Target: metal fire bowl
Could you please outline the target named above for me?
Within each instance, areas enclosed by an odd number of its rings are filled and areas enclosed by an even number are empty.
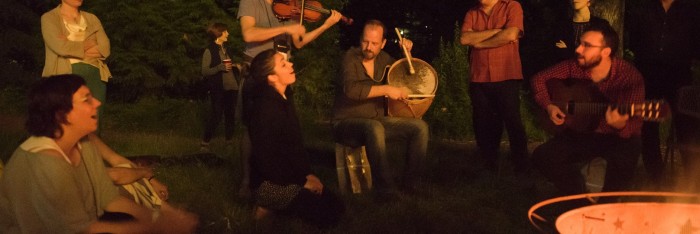
[[[650,234],[655,233],[679,233],[683,234],[700,233],[700,204],[690,203],[631,202],[620,203],[596,204],[570,210],[563,213],[556,220],[555,226],[558,232],[565,234],[616,233]],[[585,199],[594,202],[597,198],[609,196],[624,197],[662,197],[666,200],[683,199],[700,199],[700,194],[692,194],[661,192],[610,192],[606,193],[593,193],[554,198],[539,203],[531,207],[528,215],[531,223],[540,231],[544,231],[537,222],[549,222],[535,213],[536,210],[545,206],[574,200]]]

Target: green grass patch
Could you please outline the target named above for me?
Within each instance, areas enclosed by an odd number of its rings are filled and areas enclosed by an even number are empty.
[[[368,194],[343,196],[348,210],[340,225],[332,229],[319,231],[325,233],[534,233],[526,217],[527,209],[537,202],[553,196],[552,188],[539,177],[535,190],[524,190],[519,185],[519,179],[512,174],[506,152],[502,153],[501,168],[497,173],[485,173],[480,164],[480,159],[476,157],[473,140],[432,140],[429,146],[428,174],[425,183],[416,194],[400,194],[397,200],[384,203],[377,202]],[[252,219],[252,203],[237,197],[242,175],[238,144],[226,145],[219,126],[219,131],[211,143],[212,154],[199,154],[199,147],[204,119],[208,110],[208,102],[177,99],[145,98],[135,103],[106,103],[101,136],[111,147],[125,156],[154,155],[162,156],[161,165],[156,169],[158,178],[170,187],[171,203],[196,213],[200,219],[199,233],[253,233],[258,231]],[[305,144],[313,163],[313,170],[331,190],[337,191],[337,180],[334,159],[334,143],[329,123],[305,116],[302,120]],[[0,114],[0,149],[4,162],[26,135],[23,129],[24,118],[19,106],[14,106],[14,111]],[[280,217],[273,224],[272,230],[279,233],[299,233],[320,232],[295,218]],[[405,149],[400,141],[388,143],[392,162],[401,170],[405,163],[403,156]],[[16,105],[2,101],[0,107]],[[22,103],[22,98],[17,99],[8,99],[15,103]],[[523,112],[529,114],[528,109],[524,100]],[[529,128],[528,132],[537,130],[536,126]],[[535,118],[528,114],[525,118]],[[504,144],[501,149],[508,150]]]

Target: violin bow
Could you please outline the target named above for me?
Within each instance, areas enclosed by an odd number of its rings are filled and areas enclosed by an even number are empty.
[[[303,25],[304,16],[305,4],[305,0],[301,0],[301,4],[300,17],[299,22],[302,27]],[[304,40],[303,39],[302,35],[300,35],[299,38],[300,41]]]
[[[409,71],[411,75],[415,74],[415,69],[413,65],[411,60],[412,60],[410,53],[405,46],[401,42],[403,41],[403,37],[402,37],[400,32],[398,28],[395,28],[395,32],[396,32],[399,39],[399,43],[400,43],[408,62],[409,66]]]

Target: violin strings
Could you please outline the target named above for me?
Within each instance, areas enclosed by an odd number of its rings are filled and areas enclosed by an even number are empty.
[[[305,5],[305,9],[308,9],[320,12],[321,13],[328,14],[329,12],[330,11],[322,8],[318,8],[314,6],[307,5],[306,7]]]

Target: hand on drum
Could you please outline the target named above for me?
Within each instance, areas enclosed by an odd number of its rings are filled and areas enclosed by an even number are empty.
[[[410,92],[411,91],[404,87],[399,87],[387,85],[386,88],[386,94],[385,96],[391,99],[396,100],[402,100],[407,99]]]

